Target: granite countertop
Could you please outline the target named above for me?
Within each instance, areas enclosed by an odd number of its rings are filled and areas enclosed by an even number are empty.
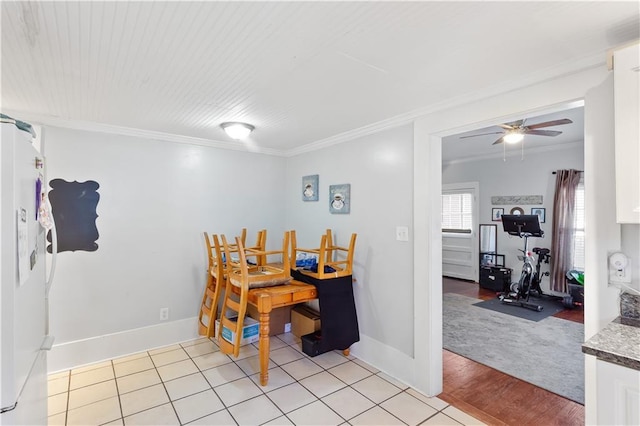
[[[640,371],[640,321],[626,318],[618,317],[599,332],[582,345],[582,350],[584,354],[594,355],[599,359],[633,369]]]

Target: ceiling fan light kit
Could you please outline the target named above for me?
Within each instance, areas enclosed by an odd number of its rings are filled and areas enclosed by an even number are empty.
[[[521,131],[515,130],[514,131],[510,131],[506,133],[503,137],[504,142],[511,144],[514,144],[520,142],[524,139],[524,135]]]
[[[255,128],[254,126],[246,123],[238,122],[226,122],[219,125],[225,131],[227,135],[233,139],[237,140],[241,140],[247,137]]]

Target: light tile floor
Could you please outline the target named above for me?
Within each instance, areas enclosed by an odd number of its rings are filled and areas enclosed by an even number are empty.
[[[352,356],[344,357],[340,351],[330,352],[311,358],[301,351],[300,340],[289,334],[271,337],[269,384],[264,387],[259,386],[259,363],[257,343],[244,346],[238,359],[222,354],[215,342],[205,338],[157,349],[80,368],[49,375],[49,425],[338,425],[477,425],[482,423],[458,409],[437,398],[428,398]]]

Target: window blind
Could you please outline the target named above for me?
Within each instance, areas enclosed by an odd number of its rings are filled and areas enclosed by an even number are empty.
[[[472,229],[472,208],[473,194],[469,193],[452,193],[442,195],[442,229],[446,232],[459,232],[469,233]]]

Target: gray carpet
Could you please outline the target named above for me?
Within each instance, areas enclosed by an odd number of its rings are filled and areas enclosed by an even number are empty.
[[[536,322],[474,306],[480,300],[446,292],[443,297],[443,345],[445,349],[493,368],[584,405],[584,358],[580,348],[585,338],[583,324],[552,317]]]

